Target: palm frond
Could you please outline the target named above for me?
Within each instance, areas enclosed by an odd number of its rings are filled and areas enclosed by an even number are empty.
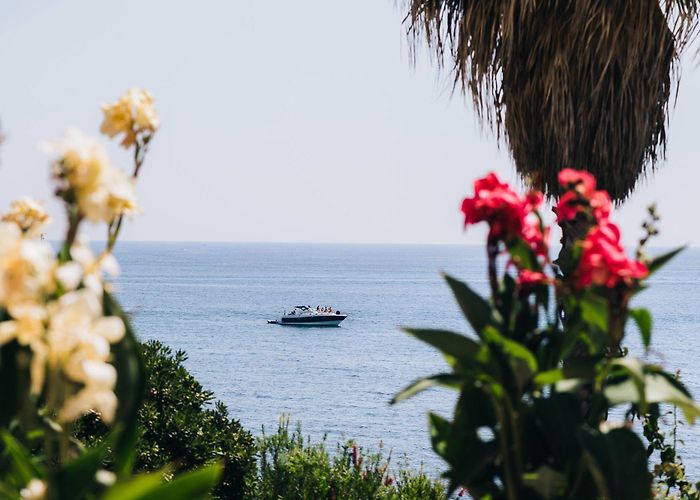
[[[572,167],[590,170],[615,200],[623,200],[634,188],[637,180],[665,156],[669,103],[679,79],[679,55],[697,30],[699,4],[696,0],[408,0],[407,24],[410,38],[417,44],[424,39],[442,63],[449,62],[455,77],[455,85],[471,95],[478,116],[506,141],[519,172],[528,183],[553,195],[558,194],[557,174],[561,168]]]

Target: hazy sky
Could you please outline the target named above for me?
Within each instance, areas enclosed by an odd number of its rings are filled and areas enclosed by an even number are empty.
[[[56,216],[49,237],[58,237],[63,229],[60,207],[51,200],[47,160],[36,146],[44,138],[61,136],[66,126],[75,125],[96,136],[101,119],[99,103],[115,100],[127,87],[138,86],[152,90],[163,121],[137,189],[146,214],[129,224],[123,236],[135,240],[431,243],[479,242],[480,231],[463,233],[458,208],[473,179],[493,169],[509,180],[516,180],[511,161],[489,133],[481,131],[463,97],[451,95],[448,75],[438,78],[435,68],[423,57],[412,70],[402,13],[395,0],[218,1],[128,0],[101,2],[87,0],[3,0],[0,9],[0,120],[8,139],[0,149],[0,206],[25,193],[46,200]],[[615,218],[624,225],[628,242],[638,236],[645,205],[655,200],[664,219],[658,244],[700,243],[700,171],[699,166],[700,68],[692,61],[685,65],[678,103],[671,119],[668,162],[638,190]],[[130,157],[115,147],[109,147],[115,163],[130,169]]]

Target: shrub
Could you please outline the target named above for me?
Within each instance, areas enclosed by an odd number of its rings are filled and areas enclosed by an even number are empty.
[[[250,433],[243,429],[239,421],[229,418],[226,407],[218,401],[213,404],[213,393],[204,389],[183,365],[187,357],[185,352],[177,351],[173,353],[172,349],[158,341],[150,341],[140,345],[147,373],[147,390],[145,400],[138,413],[138,434],[135,467],[136,471],[156,471],[171,463],[177,470],[192,470],[201,465],[215,461],[223,461],[224,467],[220,481],[214,492],[215,496],[222,498],[244,498],[246,492],[254,488],[256,470],[255,443]],[[77,433],[78,438],[94,446],[105,437],[106,429],[95,415],[89,415],[82,420]]]
[[[351,441],[344,445],[338,444],[335,455],[330,455],[325,446],[325,439],[315,444],[303,438],[300,425],[290,434],[288,417],[282,417],[276,433],[270,436],[264,435],[257,440],[260,457],[259,479],[255,495],[258,499],[377,499],[381,500],[436,499],[445,499],[445,488],[443,484],[430,478],[421,471],[414,473],[401,466],[394,476],[390,470],[391,455],[385,459],[381,453],[367,454]]]

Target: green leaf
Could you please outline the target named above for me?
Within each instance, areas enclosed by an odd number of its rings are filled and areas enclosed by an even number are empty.
[[[649,404],[658,403],[667,403],[675,405],[681,409],[687,422],[691,424],[700,416],[700,409],[687,394],[683,389],[670,381],[669,376],[659,373],[646,373],[644,377],[643,388],[644,386],[643,401],[640,397],[639,384],[633,376],[619,383],[608,385],[604,390],[604,395],[611,405],[630,403],[640,404],[645,402]]]
[[[587,293],[581,298],[580,303],[582,318],[585,322],[598,328],[603,331],[608,331],[608,302],[604,298],[592,293]]]
[[[169,482],[163,482],[163,476],[168,470],[155,473],[137,475],[131,479],[118,483],[108,490],[102,500],[184,500],[209,498],[209,493],[217,485],[222,469],[221,464],[215,463],[196,470],[179,475]]]
[[[640,439],[633,431],[624,428],[614,429],[609,432],[605,433],[589,428],[583,428],[578,432],[578,437],[584,449],[584,459],[598,488],[599,497],[619,499],[625,498],[636,499],[649,499],[651,494],[651,475],[647,469],[647,461],[646,450]]]
[[[443,353],[458,359],[471,359],[475,357],[480,349],[480,345],[473,340],[465,336],[451,331],[432,329],[421,329],[405,328],[404,331],[439,350]]]
[[[535,270],[537,261],[535,254],[528,244],[520,237],[516,237],[508,241],[507,250],[510,255],[513,262],[520,268],[531,270]]]
[[[8,471],[3,471],[12,478],[17,486],[24,487],[32,478],[43,477],[43,474],[39,467],[33,462],[30,455],[24,448],[10,433],[5,430],[0,430],[0,439],[2,443],[2,453],[9,458],[8,462],[9,466]]]
[[[538,364],[536,359],[532,352],[523,345],[502,335],[494,327],[486,326],[483,332],[484,341],[492,345],[498,346],[503,354],[508,357],[512,369],[517,378],[518,385],[521,390],[534,374],[537,372]]]
[[[555,470],[550,467],[545,465],[540,467],[533,473],[528,473],[523,475],[523,481],[526,486],[533,489],[539,493],[544,499],[548,499],[560,497],[564,492],[567,485],[566,476],[562,473]]]
[[[115,418],[115,425],[110,440],[114,442],[115,470],[120,477],[128,476],[133,468],[135,457],[135,444],[138,432],[137,421],[138,410],[144,398],[146,379],[144,365],[138,347],[138,343],[127,316],[113,297],[105,291],[104,296],[104,307],[106,316],[112,315],[120,317],[124,322],[126,329],[125,337],[111,348],[115,367],[117,371],[117,381],[115,392],[119,402]]]
[[[428,414],[430,435],[432,446],[435,452],[441,457],[449,462],[448,449],[451,437],[451,423],[442,417],[434,413],[430,412]]]
[[[475,292],[466,284],[445,274],[444,276],[454,295],[463,313],[477,335],[481,336],[483,329],[490,324],[497,324],[496,313],[488,302]]]
[[[29,373],[28,369],[29,359],[27,349],[20,346],[15,340],[0,347],[0,392],[0,426],[7,428],[12,420],[17,417],[23,405],[26,401],[29,390]],[[27,362],[22,362],[23,357]]]
[[[400,392],[391,400],[390,404],[395,404],[401,401],[409,398],[425,390],[435,386],[442,386],[457,389],[460,387],[461,382],[461,378],[452,374],[439,374],[419,379],[408,386]]]
[[[84,493],[93,485],[96,472],[102,467],[102,462],[107,450],[107,444],[103,443],[98,446],[88,450],[77,458],[71,461],[62,468],[58,473],[57,482],[59,494],[59,498],[82,498]]]
[[[534,380],[535,384],[540,387],[553,384],[560,381],[564,379],[564,374],[562,369],[557,368],[539,373],[535,375]]]
[[[651,313],[646,308],[640,308],[636,309],[631,309],[629,312],[636,324],[640,332],[643,344],[646,349],[648,349],[651,341],[652,321]]]
[[[682,251],[687,247],[685,245],[671,251],[656,257],[652,260],[648,266],[649,276],[650,276],[659,270],[678,254]]]

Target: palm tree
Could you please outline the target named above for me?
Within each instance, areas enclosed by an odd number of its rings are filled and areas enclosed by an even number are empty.
[[[679,80],[679,57],[693,36],[698,23],[699,0],[408,0],[407,30],[414,43],[425,40],[438,56],[438,62],[453,66],[455,85],[471,96],[479,117],[507,142],[518,171],[527,183],[554,196],[558,195],[557,174],[564,167],[584,168],[593,173],[616,201],[625,200],[641,176],[653,169],[664,156],[667,139],[667,120],[669,103]]]

